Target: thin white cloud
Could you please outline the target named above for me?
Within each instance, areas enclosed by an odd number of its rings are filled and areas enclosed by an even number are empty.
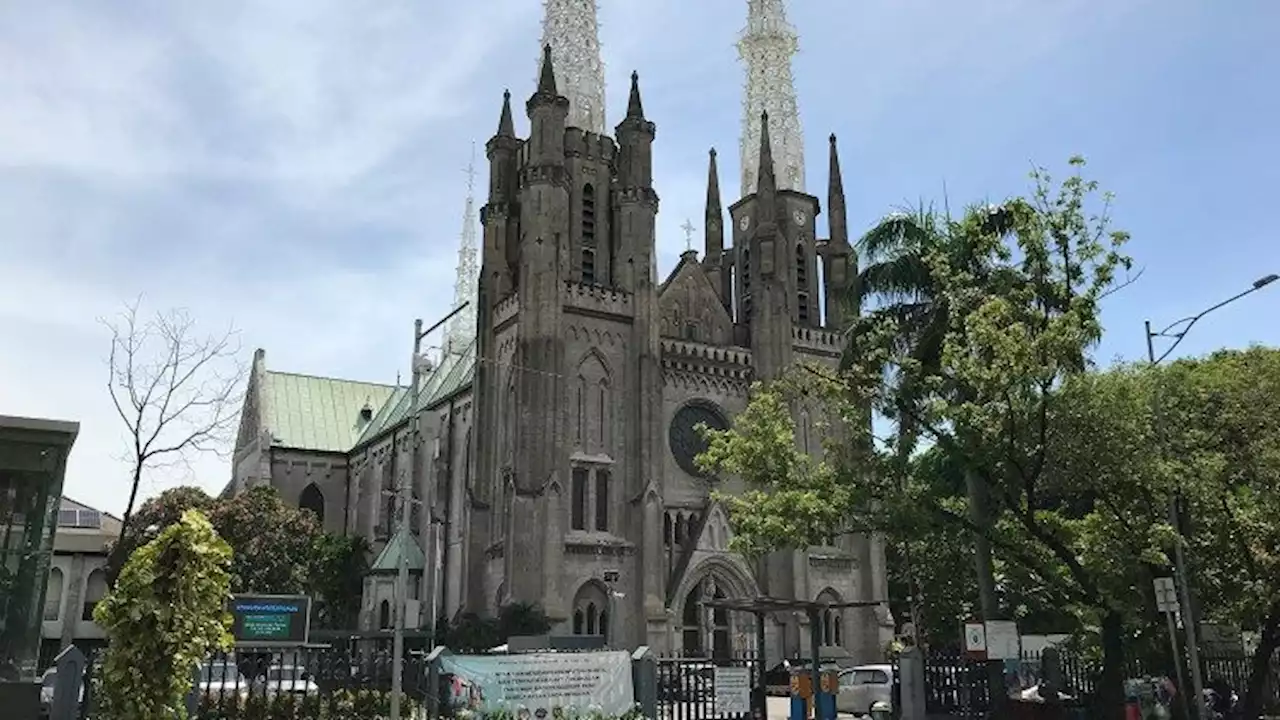
[[[519,105],[531,90],[540,5],[533,0],[496,0],[472,4],[411,0],[228,0],[202,3],[23,3],[0,7],[0,413],[61,417],[83,422],[68,474],[68,493],[112,511],[124,505],[119,426],[105,393],[107,333],[94,321],[143,291],[148,307],[185,306],[210,327],[236,321],[247,349],[264,345],[271,368],[389,382],[407,368],[411,319],[441,315],[450,304],[465,165],[473,139],[483,144],[496,125],[502,88],[510,87]],[[796,64],[809,151],[809,186],[821,197],[826,184],[825,135],[834,131],[872,145],[893,131],[897,100],[943,72],[981,89],[999,82],[1153,0],[937,3],[932,0],[793,0],[790,13],[801,31],[802,53]],[[718,147],[724,201],[734,202],[742,75],[733,45],[744,20],[745,2],[606,2],[601,11],[610,125],[622,118],[630,70],[639,70],[647,113],[659,126],[654,162],[662,208],[657,228],[663,277],[684,247],[683,221],[702,226],[707,147]],[[212,490],[230,474],[225,461],[204,458],[194,466],[194,479]],[[860,168],[845,142],[845,184],[851,189],[878,181],[874,169]],[[157,473],[148,491],[187,478]],[[930,176],[909,192],[927,192],[936,182]],[[915,114],[956,110],[912,107]]]
[[[233,321],[241,330],[246,353],[265,345],[271,367],[392,382],[408,365],[408,331],[416,314],[429,317],[449,305],[462,199],[461,167],[470,151],[466,121],[479,97],[469,85],[511,41],[513,30],[536,19],[537,8],[515,0],[498,0],[483,14],[421,3],[307,2],[158,5],[151,14],[120,6],[31,5],[0,11],[0,91],[6,100],[0,124],[0,333],[9,338],[0,359],[0,390],[2,412],[79,420],[83,429],[69,464],[67,492],[102,508],[119,512],[125,501],[127,466],[118,461],[125,437],[105,392],[108,333],[96,320],[142,292],[148,310],[184,306],[212,330]],[[225,460],[206,456],[185,467],[150,474],[144,493],[189,480],[216,491],[230,474]]]

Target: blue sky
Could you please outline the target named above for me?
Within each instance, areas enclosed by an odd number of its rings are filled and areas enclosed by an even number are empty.
[[[427,0],[273,0],[188,3],[136,0],[107,3],[20,1],[0,4],[0,330],[0,413],[78,419],[83,427],[68,472],[67,494],[109,510],[122,510],[126,489],[121,430],[105,392],[108,335],[96,320],[143,292],[147,308],[187,307],[212,331],[234,321],[247,352],[264,346],[271,368],[389,382],[407,371],[413,317],[435,318],[448,311],[471,142],[483,143],[495,128],[504,86],[520,100],[532,91],[541,11],[537,0],[452,3]],[[790,15],[802,38],[795,68],[806,136],[808,188],[825,198],[827,134],[838,133],[852,225],[860,229],[897,205],[949,197],[954,205],[1024,192],[1031,161],[1060,171],[1071,154],[1086,155],[1090,173],[1116,194],[1115,225],[1134,234],[1130,249],[1144,276],[1108,302],[1102,360],[1142,354],[1142,319],[1172,320],[1195,312],[1280,269],[1280,239],[1270,213],[1280,181],[1279,2],[1262,0],[791,0]],[[702,218],[707,147],[719,147],[725,198],[734,196],[743,73],[732,44],[746,16],[743,0],[603,0],[600,13],[612,121],[623,114],[627,75],[639,70],[647,115],[659,125],[654,167],[662,204],[658,237],[664,273],[684,246],[681,223]],[[1181,348],[1193,354],[1217,347],[1280,342],[1278,285],[1203,322]],[[145,494],[188,480],[216,489],[230,476],[225,461],[202,457],[189,468],[157,470],[146,478]]]

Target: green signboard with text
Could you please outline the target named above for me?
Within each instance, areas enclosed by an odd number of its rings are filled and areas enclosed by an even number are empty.
[[[249,646],[280,645],[299,645],[308,643],[311,605],[311,598],[306,596],[247,595],[233,595],[229,608],[233,618],[232,634],[237,644]]]

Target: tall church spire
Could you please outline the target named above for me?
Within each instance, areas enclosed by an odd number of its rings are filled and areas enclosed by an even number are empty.
[[[551,46],[559,94],[569,99],[570,107],[566,125],[601,134],[605,133],[605,101],[604,68],[599,44],[596,0],[544,0],[543,30],[541,46]],[[540,71],[542,63],[541,52],[538,62]]]
[[[464,207],[463,222],[458,252],[457,275],[455,281],[454,307],[469,303],[464,309],[451,319],[447,331],[446,353],[461,353],[474,338],[476,330],[476,304],[478,300],[478,270],[476,262],[477,244],[476,227],[477,221],[474,198],[475,166],[475,149],[473,143],[470,163],[467,168],[467,193]],[[503,123],[510,122],[509,101],[504,101]]]
[[[760,122],[765,112],[770,119],[778,189],[804,190],[803,137],[791,64],[791,60],[798,49],[797,33],[786,19],[784,0],[748,0],[748,20],[738,42],[739,54],[746,67],[746,83],[740,144],[742,196],[755,192],[759,172]]]

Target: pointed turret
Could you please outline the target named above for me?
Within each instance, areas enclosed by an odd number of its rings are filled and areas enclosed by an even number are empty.
[[[558,94],[552,58],[551,48],[550,44],[544,45],[543,57],[541,66],[537,92],[541,94],[546,94],[553,97]]]
[[[489,183],[487,201],[479,212],[484,235],[480,258],[485,285],[483,296],[478,302],[478,312],[483,313],[488,306],[509,294],[513,288],[512,259],[516,253],[514,242],[508,239],[513,235],[515,216],[518,211],[517,192],[518,186],[517,155],[521,142],[515,135],[510,102],[510,92],[505,90],[497,133],[485,144],[486,156],[489,162]],[[481,313],[481,320],[487,316]]]
[[[706,198],[706,217],[709,219],[713,217],[721,218],[722,206],[719,184],[717,161],[717,152],[714,147],[709,150],[708,182]]]
[[[504,90],[503,97],[503,103],[501,111],[499,124],[496,135],[500,137],[515,137],[515,132],[510,100],[511,94],[509,90]]]
[[[564,132],[569,109],[569,100],[558,93],[550,45],[545,45],[543,52],[543,59],[537,89],[527,101],[526,108],[530,121],[529,162],[530,166],[562,166],[564,162]]]
[[[631,76],[631,81],[627,111],[626,116],[629,119],[644,119],[644,113],[638,83],[638,72],[634,71]]]
[[[651,146],[656,132],[656,126],[644,117],[638,74],[633,72],[631,78],[631,86],[626,117],[616,126],[616,135],[619,148],[618,176],[624,187],[652,188]]]
[[[705,213],[705,252],[703,265],[713,286],[719,295],[727,311],[732,317],[732,296],[731,273],[725,268],[723,214],[719,184],[716,150],[712,147],[709,151],[708,178]]]
[[[656,286],[657,267],[654,229],[659,200],[653,185],[652,160],[652,147],[656,132],[656,125],[645,118],[640,94],[638,73],[633,72],[626,116],[616,127],[617,154],[616,169],[617,192],[616,197],[616,221],[623,230],[620,235],[616,262],[622,270],[618,276],[620,289],[631,292],[647,287]]]
[[[829,183],[827,203],[830,215],[828,223],[830,240],[833,244],[848,246],[848,236],[846,206],[838,154],[836,134],[831,134],[829,140],[830,145],[829,156]]]
[[[724,235],[722,221],[722,206],[719,185],[716,150],[712,147],[709,152],[708,181],[706,197],[705,218],[705,262],[718,264],[723,253],[724,245]]]
[[[762,113],[759,158],[759,166],[757,180],[756,224],[758,228],[774,224],[777,212],[776,203],[777,186],[768,123],[768,111]]]
[[[859,311],[850,292],[857,273],[857,258],[849,242],[845,198],[839,161],[836,137],[833,133],[830,137],[828,194],[829,222],[829,242],[824,254],[824,288],[826,312],[825,327],[839,332],[847,327],[850,320],[858,315]]]

